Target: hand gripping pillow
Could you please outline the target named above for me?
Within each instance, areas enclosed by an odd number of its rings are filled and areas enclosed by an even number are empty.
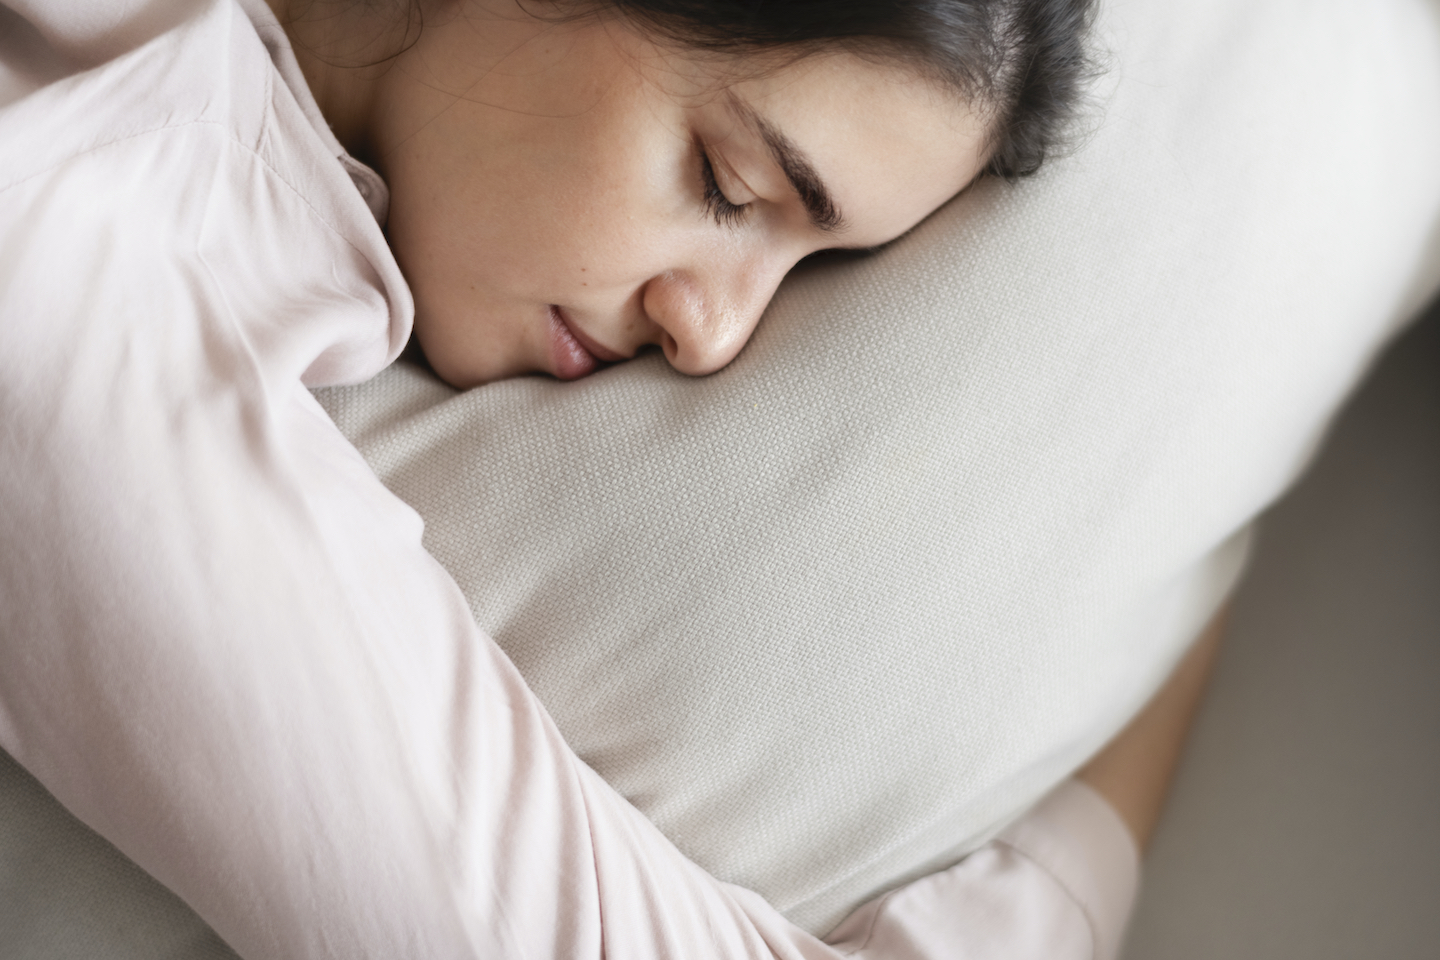
[[[366,385],[323,392],[320,399],[387,484],[426,518],[426,545],[461,584],[479,621],[514,659],[577,752],[711,873],[758,890],[800,924],[821,933],[874,892],[973,850],[1078,765],[1137,709],[1232,586],[1244,556],[1242,530],[1297,474],[1330,415],[1380,343],[1431,289],[1440,187],[1440,46],[1434,7],[1414,0],[1233,0],[1191,5],[1125,0],[1107,5],[1097,34],[1109,68],[1086,142],[1031,183],[983,182],[890,247],[864,259],[814,265],[786,281],[749,348],[727,369],[702,381],[683,378],[653,355],[573,384],[526,378],[456,394],[414,367],[398,366]]]

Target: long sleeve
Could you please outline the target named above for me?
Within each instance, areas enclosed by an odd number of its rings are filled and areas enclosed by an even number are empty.
[[[1079,780],[1069,780],[997,839],[949,870],[883,896],[855,911],[830,937],[837,946],[859,957],[898,960],[960,955],[972,960],[1029,957],[1089,957],[1110,960],[1117,956],[1138,885],[1138,852],[1127,829],[1103,798]]]

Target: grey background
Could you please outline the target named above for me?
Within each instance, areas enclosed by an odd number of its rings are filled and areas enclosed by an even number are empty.
[[[1236,598],[1233,625],[1146,866],[1143,891],[1124,955],[1127,960],[1435,959],[1440,956],[1440,310],[1432,308],[1425,322],[1397,342],[1337,422],[1322,453],[1302,482],[1262,520],[1253,565]]]

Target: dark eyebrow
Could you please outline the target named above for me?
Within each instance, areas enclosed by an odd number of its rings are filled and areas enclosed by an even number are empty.
[[[745,123],[759,133],[773,159],[798,195],[813,225],[824,232],[831,233],[840,232],[846,225],[845,219],[820,175],[804,152],[782,132],[752,108],[737,98],[730,97],[731,105]]]

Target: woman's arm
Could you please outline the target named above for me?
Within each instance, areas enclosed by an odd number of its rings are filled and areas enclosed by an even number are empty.
[[[1147,847],[1158,819],[1213,667],[1225,625],[1228,607],[1215,616],[1193,645],[1165,685],[1130,724],[1078,773],[1078,778],[1092,787],[1109,802],[1125,823],[1142,851]]]

